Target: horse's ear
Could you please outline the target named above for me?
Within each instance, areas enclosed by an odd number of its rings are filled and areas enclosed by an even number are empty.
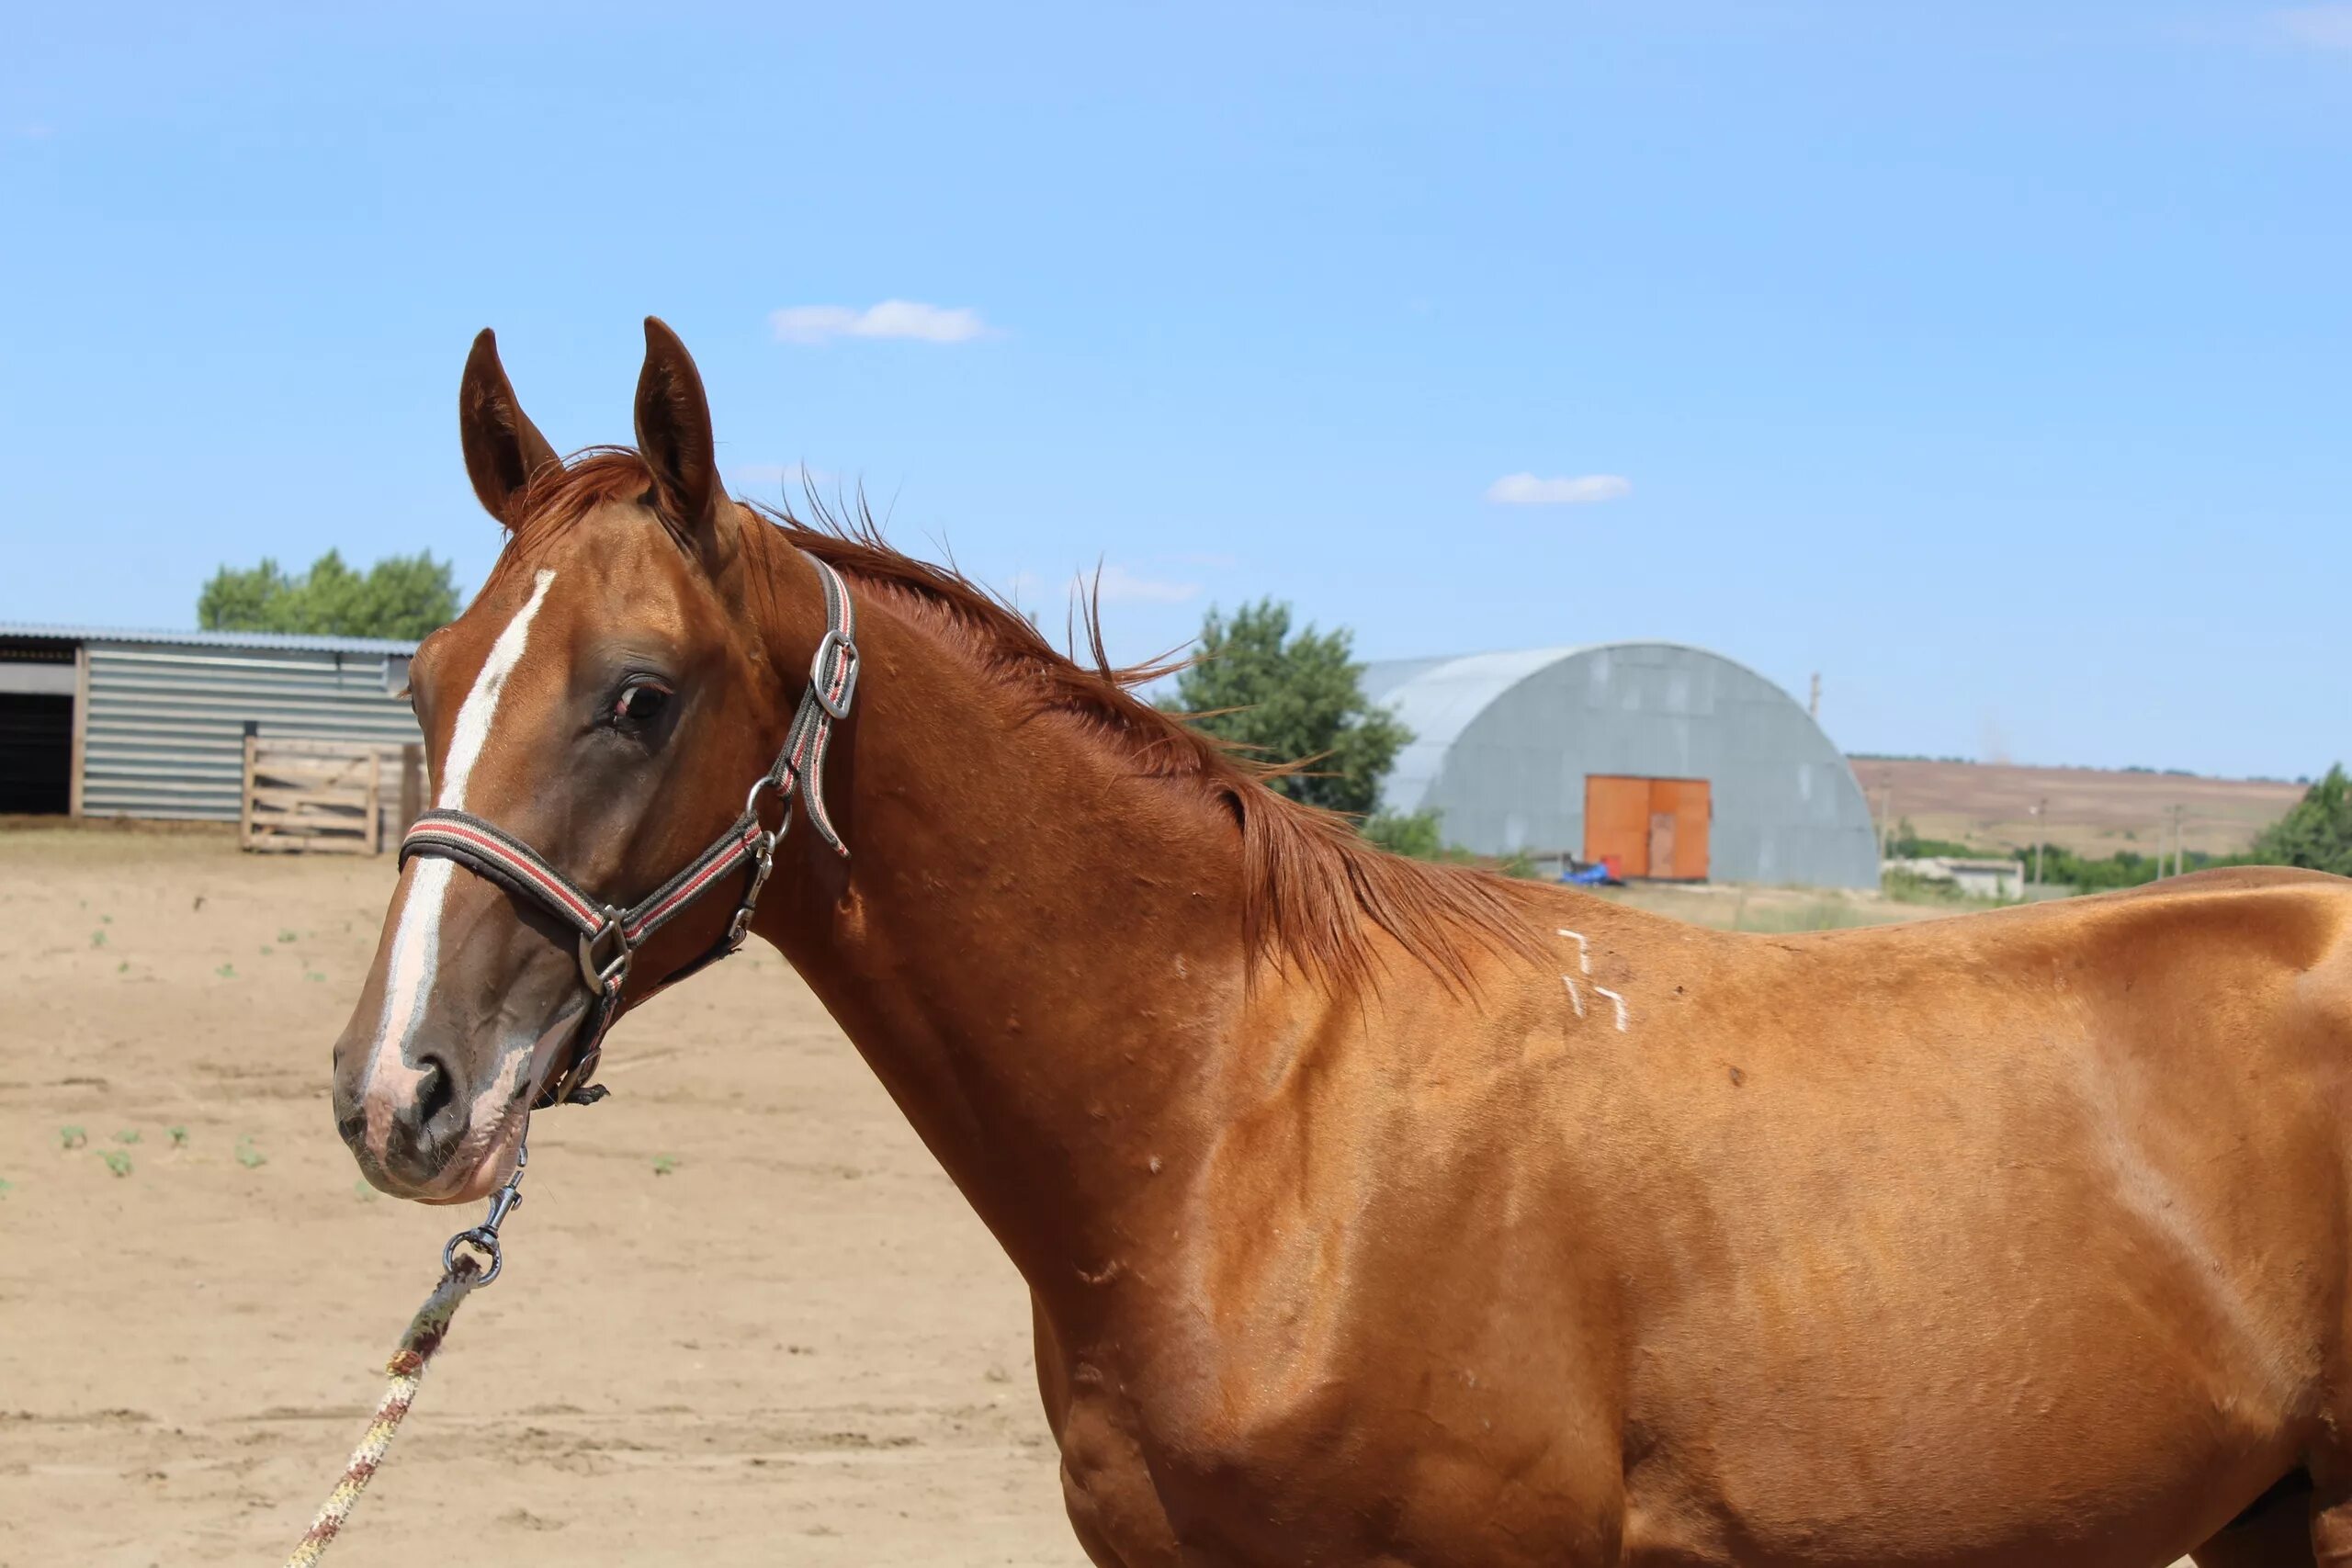
[[[529,480],[542,468],[561,463],[556,452],[522,410],[498,356],[493,332],[485,328],[474,341],[460,383],[460,435],[469,478],[482,506],[509,529],[521,523],[521,505]]]
[[[677,335],[657,317],[645,319],[647,351],[636,396],[635,424],[639,448],[654,477],[662,507],[707,549],[716,544],[718,516],[727,499],[718,475],[712,426],[704,386],[691,356]]]

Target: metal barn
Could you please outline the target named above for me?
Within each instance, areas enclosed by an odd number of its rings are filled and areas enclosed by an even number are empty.
[[[1876,834],[1865,798],[1846,760],[1803,707],[1774,684],[1736,662],[1703,649],[1668,643],[1616,643],[1369,664],[1363,684],[1374,705],[1390,706],[1415,733],[1385,785],[1382,807],[1394,811],[1439,810],[1445,838],[1478,852],[1608,861],[1624,876],[1868,888],[1880,885]]]
[[[414,643],[329,637],[0,624],[0,812],[236,821],[240,814],[244,737],[352,741],[396,747],[423,739],[408,705],[400,697]]]

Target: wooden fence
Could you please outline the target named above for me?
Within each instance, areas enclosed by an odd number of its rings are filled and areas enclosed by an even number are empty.
[[[414,745],[389,747],[357,742],[269,738],[248,734],[244,739],[240,841],[248,851],[377,854],[402,833],[422,809],[422,750]]]

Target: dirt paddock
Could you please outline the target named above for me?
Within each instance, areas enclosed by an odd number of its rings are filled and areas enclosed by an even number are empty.
[[[846,1043],[776,954],[758,945],[623,1023],[607,1050],[609,1101],[541,1116],[502,1280],[468,1303],[390,1458],[332,1559],[348,1568],[406,1562],[1083,1565],[1061,1513],[1055,1456],[1037,1405],[1021,1282]],[[13,973],[0,1015],[0,1567],[277,1562],[300,1535],[364,1426],[390,1343],[434,1279],[440,1243],[479,1209],[429,1210],[370,1195],[334,1134],[328,1107],[329,1054],[372,952],[392,874],[390,861],[243,857],[220,835],[0,831],[0,943]]]

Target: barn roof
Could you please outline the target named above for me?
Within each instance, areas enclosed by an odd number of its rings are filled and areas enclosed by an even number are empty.
[[[1747,667],[1711,649],[1657,639],[1635,639],[1454,656],[1375,661],[1365,665],[1362,684],[1367,698],[1374,706],[1390,706],[1414,734],[1415,739],[1398,754],[1383,792],[1385,802],[1419,802],[1439,777],[1450,748],[1487,707],[1529,677],[1563,661],[1592,654],[1634,649],[1664,649],[1698,656],[1742,671],[1786,699],[1778,687]]]
[[[0,638],[84,643],[172,645],[392,656],[413,655],[418,643],[407,640],[281,633],[36,624],[0,621]]]
[[[1365,666],[1362,685],[1371,705],[1391,708],[1413,734],[1414,739],[1398,753],[1383,794],[1390,801],[1419,801],[1436,779],[1456,738],[1496,699],[1536,671],[1602,645],[1577,645],[1458,656],[1377,661]]]

